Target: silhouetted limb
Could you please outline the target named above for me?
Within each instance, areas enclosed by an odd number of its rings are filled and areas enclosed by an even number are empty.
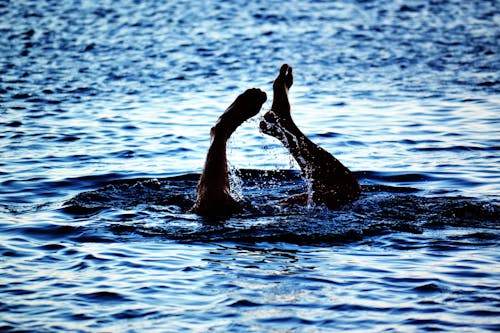
[[[302,133],[292,120],[288,96],[288,92],[293,83],[292,67],[284,64],[273,84],[273,91],[274,95],[271,110],[266,113],[259,126],[263,132],[280,140],[292,155],[299,165],[304,176],[310,184],[311,195],[301,195],[288,198],[288,202],[305,204],[309,198],[316,204],[321,204],[331,208],[337,208],[358,198],[360,193],[360,187],[356,178],[349,169],[324,149],[318,146]]]
[[[258,89],[250,89],[238,96],[235,100],[220,117],[211,130],[211,143],[208,151],[204,168],[198,184],[196,202],[192,210],[195,213],[206,216],[213,215],[227,215],[239,211],[241,208],[237,201],[232,198],[230,194],[230,188],[227,164],[226,149],[227,141],[231,135],[243,122],[257,114],[261,108],[267,97],[265,93]]]

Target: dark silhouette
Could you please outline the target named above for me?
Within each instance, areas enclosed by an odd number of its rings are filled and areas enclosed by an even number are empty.
[[[301,132],[292,119],[288,96],[288,92],[293,83],[292,67],[284,64],[273,84],[273,101],[271,109],[265,115],[259,126],[263,133],[277,138],[289,151],[299,165],[303,174],[310,186],[310,192],[284,199],[285,203],[306,205],[309,200],[318,205],[324,205],[330,208],[337,208],[358,198],[360,193],[360,187],[355,177],[350,170],[328,152],[315,144]],[[238,97],[223,114],[211,130],[211,144],[208,151],[204,169],[198,185],[196,202],[192,211],[200,215],[228,215],[242,209],[239,203],[230,196],[230,190],[226,154],[226,143],[230,136],[241,123],[257,114],[267,98],[265,93],[258,89],[249,89]]]
[[[238,202],[231,197],[227,165],[226,150],[227,141],[236,128],[246,120],[256,115],[259,111],[267,98],[266,94],[258,89],[249,89],[239,96],[235,100],[220,117],[211,130],[211,143],[208,151],[204,168],[197,187],[197,196],[195,205],[192,210],[199,215],[227,215],[239,211],[241,208]]]

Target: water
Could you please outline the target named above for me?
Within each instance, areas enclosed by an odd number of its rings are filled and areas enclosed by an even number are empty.
[[[0,1],[0,252],[0,330],[10,332],[328,332],[333,331],[384,332],[448,331],[487,332],[500,330],[499,207],[499,28],[498,1],[334,1],[170,2],[122,1]],[[282,62],[294,66],[295,82],[290,94],[294,117],[304,132],[355,172],[364,188],[360,200],[335,212],[318,207],[281,209],[275,201],[307,188],[281,144],[257,131],[258,117],[244,124],[230,141],[229,156],[238,193],[254,208],[224,221],[207,220],[186,212],[194,201],[196,181],[203,165],[210,126],[239,93],[254,86],[271,92],[271,83]]]

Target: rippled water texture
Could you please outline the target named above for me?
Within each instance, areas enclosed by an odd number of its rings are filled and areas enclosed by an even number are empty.
[[[499,66],[500,17],[498,0],[342,1],[54,1],[0,0],[0,309],[0,332],[426,332],[487,332],[500,331],[499,204],[500,175]],[[253,86],[271,92],[271,84],[281,63],[293,65],[295,78],[290,97],[295,121],[310,138],[335,155],[358,176],[364,191],[359,201],[333,212],[320,207],[280,207],[279,199],[307,189],[289,156],[277,141],[257,131],[258,116],[240,127],[231,140],[229,150],[234,194],[247,202],[248,211],[224,220],[205,220],[189,212],[209,142],[209,128],[239,93]]]

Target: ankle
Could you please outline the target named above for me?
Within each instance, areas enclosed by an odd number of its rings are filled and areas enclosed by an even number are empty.
[[[220,126],[220,124],[216,124],[211,128],[210,133],[212,140],[218,140],[227,141],[233,132],[232,130],[225,126]]]

